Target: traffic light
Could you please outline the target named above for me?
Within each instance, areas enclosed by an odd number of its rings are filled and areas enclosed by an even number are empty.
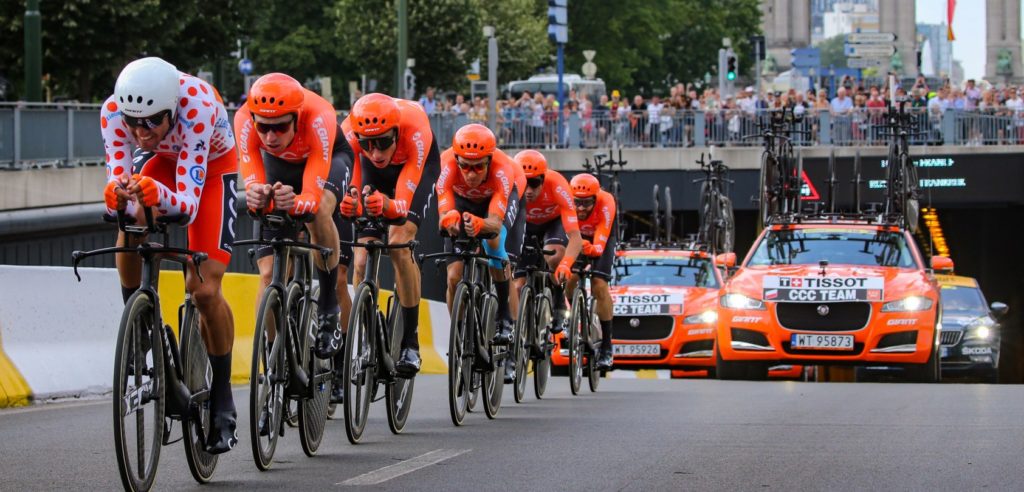
[[[737,75],[737,57],[731,53],[727,55],[726,68],[726,76],[727,80],[732,81],[736,79]]]

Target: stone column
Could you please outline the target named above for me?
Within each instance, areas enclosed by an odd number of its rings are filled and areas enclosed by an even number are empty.
[[[1004,75],[998,73],[997,66],[1000,52],[1008,50],[1011,62],[1012,74],[1008,76],[1009,81],[1016,82],[1024,75],[1021,58],[1021,33],[1020,12],[1021,4],[1020,0],[986,0],[986,20],[987,32],[985,77],[992,82],[1003,82],[1008,80]]]
[[[916,4],[912,1],[880,1],[879,6],[879,32],[893,32],[897,37],[895,46],[902,59],[903,65],[902,75],[916,75]]]
[[[762,25],[766,40],[766,46],[767,54],[775,58],[780,71],[788,69],[791,65],[791,50],[809,46],[811,42],[811,31],[810,0],[763,0],[762,5],[763,12]]]

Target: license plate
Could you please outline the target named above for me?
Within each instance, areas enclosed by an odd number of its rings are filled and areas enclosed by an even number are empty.
[[[835,335],[813,334],[793,334],[791,338],[791,344],[792,348],[806,348],[824,350],[854,350],[854,335]]]
[[[626,357],[633,356],[656,356],[660,355],[660,344],[620,344],[622,343],[613,345],[613,355]]]

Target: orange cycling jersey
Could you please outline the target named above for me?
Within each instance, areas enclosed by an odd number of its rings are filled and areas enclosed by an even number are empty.
[[[489,215],[504,216],[514,186],[525,186],[525,176],[521,168],[506,154],[500,150],[495,150],[488,168],[488,176],[479,186],[472,188],[467,185],[458,167],[453,149],[449,148],[441,156],[441,172],[436,184],[438,196],[438,208],[440,217],[456,207],[456,195],[479,204],[490,199],[488,210]]]
[[[588,218],[579,220],[579,229],[584,238],[589,238],[595,246],[605,247],[613,226],[616,211],[616,207],[614,197],[609,193],[601,189],[596,196],[596,201],[593,210]]]
[[[531,224],[544,224],[561,216],[563,228],[566,233],[572,233],[579,230],[578,220],[571,195],[568,182],[559,172],[549,169],[545,171],[543,183],[534,200],[524,204],[523,208],[526,213],[526,221]]]
[[[422,176],[426,160],[433,141],[429,119],[422,106],[413,101],[395,99],[400,111],[400,117],[397,136],[397,147],[391,159],[390,166],[402,166],[395,188],[395,195],[393,199],[398,210],[403,216],[407,213]],[[346,117],[342,123],[342,130],[356,156],[362,156],[363,152],[358,142],[358,135],[352,130],[350,120]],[[362,168],[356,161],[349,186],[361,190],[363,181]]]
[[[265,184],[266,177],[261,150],[265,151],[286,162],[304,165],[301,193],[296,196],[293,211],[298,214],[310,212],[318,208],[322,195],[322,191],[330,170],[333,148],[337,130],[335,110],[331,104],[319,95],[307,89],[303,89],[304,95],[302,107],[296,116],[295,126],[296,130],[294,138],[287,148],[277,153],[269,152],[255,133],[254,122],[248,107],[244,106],[237,111],[234,120],[235,131],[238,136],[241,160],[240,167],[243,174],[246,189],[253,184]]]

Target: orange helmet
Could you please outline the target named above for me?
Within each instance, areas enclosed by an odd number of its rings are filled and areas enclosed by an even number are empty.
[[[301,84],[293,78],[283,73],[269,73],[256,80],[251,87],[245,103],[252,114],[272,118],[298,112],[302,106],[304,98],[304,90]]]
[[[387,95],[379,93],[371,93],[365,95],[356,101],[348,116],[352,129],[356,134],[367,137],[374,137],[388,132],[399,125],[400,117],[400,109],[395,99]]]
[[[521,151],[515,156],[514,161],[521,166],[527,179],[533,178],[539,176],[544,175],[547,169],[547,164],[544,155],[538,151],[530,149]]]
[[[585,198],[595,196],[601,188],[600,184],[597,178],[590,174],[586,173],[582,173],[573,177],[570,183],[570,187],[575,198]]]
[[[480,124],[471,124],[461,127],[454,136],[452,146],[456,155],[468,159],[476,159],[491,156],[496,149],[496,140],[495,136],[491,130],[485,126]]]

